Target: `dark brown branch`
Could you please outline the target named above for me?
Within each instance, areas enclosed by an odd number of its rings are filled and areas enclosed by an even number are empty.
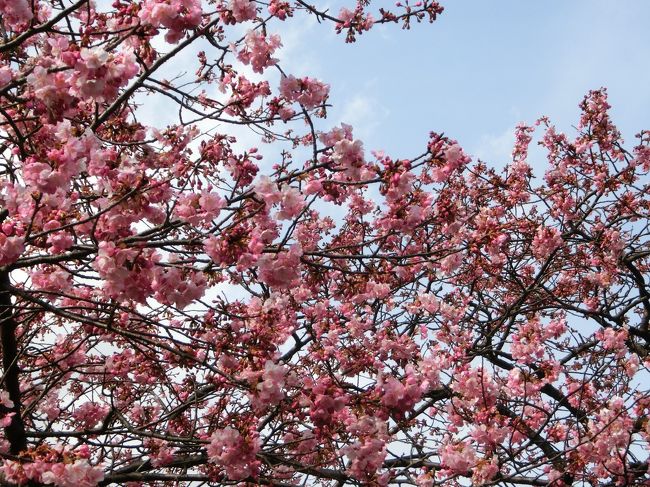
[[[21,397],[19,381],[18,348],[15,334],[17,325],[14,316],[11,298],[9,291],[10,285],[8,272],[0,272],[0,337],[2,348],[2,360],[4,375],[2,384],[8,393],[13,405],[12,409],[0,404],[0,411],[4,414],[15,413],[9,426],[5,428],[5,434],[10,446],[10,453],[16,455],[26,449],[27,445],[24,425],[21,415]]]

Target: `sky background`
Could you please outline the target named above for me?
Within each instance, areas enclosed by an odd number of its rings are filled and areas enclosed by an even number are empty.
[[[514,127],[519,121],[533,122],[542,115],[548,115],[558,128],[571,134],[579,116],[578,104],[589,90],[604,86],[608,88],[613,117],[630,146],[636,133],[650,126],[650,1],[552,0],[537,1],[511,0],[450,0],[442,2],[446,9],[436,22],[417,25],[407,32],[394,25],[378,26],[360,36],[355,44],[345,44],[343,36],[334,34],[331,24],[321,26],[312,17],[276,25],[288,27],[280,32],[285,46],[279,55],[283,68],[294,74],[316,76],[331,85],[329,124],[343,121],[352,124],[367,149],[382,149],[394,157],[411,157],[423,152],[429,131],[438,131],[458,140],[467,152],[499,167],[506,163],[512,148]],[[330,2],[331,12],[337,13],[340,5]],[[545,161],[530,161],[539,168]]]

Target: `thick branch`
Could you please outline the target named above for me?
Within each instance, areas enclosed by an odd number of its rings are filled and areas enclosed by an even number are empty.
[[[0,337],[2,349],[2,361],[4,373],[2,386],[6,389],[13,404],[12,409],[0,404],[0,413],[15,413],[9,426],[5,428],[5,434],[10,446],[10,453],[16,455],[26,449],[27,445],[24,425],[21,415],[21,397],[19,383],[18,350],[15,334],[17,325],[14,318],[11,297],[8,291],[10,287],[9,276],[7,272],[1,272],[0,277]]]

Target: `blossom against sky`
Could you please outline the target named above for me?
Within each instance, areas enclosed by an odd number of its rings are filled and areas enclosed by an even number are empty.
[[[407,157],[416,155],[424,146],[429,130],[442,131],[455,138],[470,152],[497,166],[505,163],[512,148],[514,126],[521,121],[532,122],[545,114],[563,130],[570,131],[579,116],[578,104],[589,90],[604,86],[608,88],[613,117],[629,143],[638,130],[650,127],[650,64],[650,30],[646,27],[650,14],[650,2],[639,0],[614,2],[602,0],[499,1],[469,0],[451,0],[443,3],[445,11],[434,24],[415,25],[411,31],[401,31],[393,26],[380,26],[358,38],[356,45],[347,45],[326,26],[308,21],[300,31],[281,32],[285,46],[280,58],[289,71],[318,76],[332,86],[330,121],[345,121],[352,124],[368,149],[383,149],[396,156]]]

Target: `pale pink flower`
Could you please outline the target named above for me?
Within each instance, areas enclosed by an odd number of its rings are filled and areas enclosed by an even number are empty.
[[[602,345],[605,349],[617,352],[617,356],[621,357],[625,356],[628,351],[626,342],[628,338],[628,333],[626,329],[616,330],[609,328],[599,330],[596,334],[595,337],[602,342]]]
[[[165,27],[169,29],[165,37],[166,42],[174,43],[179,41],[187,30],[195,28],[201,23],[202,13],[201,0],[145,0],[142,5],[139,16],[142,21],[157,27]]]
[[[281,192],[281,209],[277,214],[277,218],[281,220],[286,219],[291,219],[297,216],[301,212],[305,205],[304,198],[298,189],[284,185]]]
[[[470,469],[476,465],[477,461],[476,452],[473,447],[466,442],[461,442],[459,443],[448,443],[441,447],[439,451],[442,464],[447,468],[458,474],[466,474]]]
[[[81,48],[80,53],[80,57],[84,61],[86,69],[97,69],[105,65],[109,57],[109,53],[100,47],[96,47],[91,49],[87,48]]]
[[[205,218],[209,220],[215,219],[219,214],[221,210],[227,203],[225,199],[221,197],[218,193],[213,193],[206,191],[202,192],[198,202],[202,210],[205,214]]]
[[[267,205],[271,205],[278,202],[282,200],[282,194],[277,185],[270,177],[266,176],[261,176],[257,182],[253,187],[256,194],[260,196]]]
[[[229,6],[232,12],[234,19],[238,22],[242,22],[255,19],[257,14],[256,7],[255,3],[249,0],[231,0]]]
[[[1,404],[7,408],[10,409],[14,407],[14,403],[10,398],[10,397],[9,393],[5,390],[0,390],[0,404]]]
[[[421,381],[412,374],[407,374],[407,378],[403,383],[394,377],[390,376],[386,378],[380,377],[377,383],[376,388],[381,395],[381,404],[390,409],[395,409],[399,411],[406,411],[413,407],[418,402],[422,395]]]
[[[15,412],[11,412],[11,413],[4,414],[0,419],[0,426],[4,428],[5,428],[11,425],[13,418],[14,417],[16,413]]]
[[[332,158],[335,162],[345,168],[349,168],[360,165],[364,160],[363,143],[359,140],[354,141],[347,139],[343,139],[335,143]]]
[[[56,483],[62,487],[94,487],[105,478],[102,470],[89,464],[87,460],[78,460],[71,464],[66,465],[63,482],[60,480]]]
[[[356,17],[355,16],[354,12],[349,9],[345,7],[342,7],[339,12],[338,17],[340,21],[345,27],[349,27],[354,19]]]
[[[1,67],[0,68],[0,87],[1,87],[7,84],[12,80],[13,74],[11,68],[7,66],[3,66]]]
[[[76,408],[72,416],[84,429],[93,429],[101,421],[105,418],[109,410],[108,406],[91,402],[87,402]]]
[[[352,141],[353,139],[352,132],[352,128],[350,125],[342,123],[340,129],[339,127],[335,127],[328,132],[322,133],[320,134],[319,138],[324,145],[329,146],[334,146],[338,141],[346,139]]]
[[[157,266],[153,274],[155,276],[152,281],[151,288],[154,292],[154,298],[162,303],[174,305],[179,309],[183,309],[196,300],[201,298],[204,294],[207,287],[207,283],[203,274],[196,272],[191,273],[187,275],[183,275],[179,269],[174,267],[161,267]]]
[[[533,363],[542,358],[545,350],[544,345],[545,338],[539,319],[535,318],[519,325],[518,329],[512,336],[512,340],[511,353],[517,362],[522,363]]]
[[[168,446],[162,446],[157,450],[155,454],[151,454],[151,462],[154,467],[159,467],[163,466],[168,465],[174,461],[175,457],[174,453],[174,449]]]
[[[311,180],[305,185],[304,190],[305,195],[310,195],[320,193],[323,189],[322,181],[318,180]]]
[[[325,100],[329,93],[329,85],[325,84],[318,80],[307,77],[298,79],[291,75],[282,78],[280,84],[280,92],[288,101],[297,102],[306,108],[311,109],[321,105]]]
[[[50,250],[53,254],[57,254],[62,253],[70,248],[74,243],[74,239],[72,235],[67,232],[57,232],[49,235],[47,241],[50,246]]]
[[[539,260],[545,260],[555,251],[563,245],[563,239],[558,229],[554,228],[540,226],[532,242],[532,251],[534,256]]]
[[[255,475],[259,467],[259,461],[255,459],[260,447],[258,438],[256,437],[246,439],[241,435],[239,431],[231,427],[226,428],[215,431],[211,438],[211,442],[207,447],[207,452],[209,461],[223,467],[227,475],[230,480],[242,480],[248,477]]]
[[[459,145],[454,143],[446,148],[444,154],[444,163],[442,166],[436,167],[432,170],[432,177],[435,182],[444,182],[450,177],[453,172],[468,163],[470,159],[464,153]]]
[[[49,193],[54,193],[60,188],[69,183],[69,179],[64,176],[61,171],[55,170],[47,163],[33,161],[23,165],[23,177],[27,185],[44,192]]]
[[[34,17],[31,9],[29,0],[0,0],[0,11],[3,17],[3,21],[12,29],[16,29],[27,23]]]
[[[280,37],[274,34],[267,36],[258,32],[250,30],[245,37],[244,48],[238,52],[238,59],[245,64],[250,64],[255,72],[262,73],[266,67],[276,64],[278,60],[272,57],[275,50],[281,46]]]
[[[280,289],[286,289],[298,284],[300,273],[300,259],[302,255],[302,249],[299,244],[294,244],[288,252],[281,252],[277,254],[264,254],[258,259],[259,279],[270,287]]]
[[[461,148],[458,144],[453,144],[445,149],[445,159],[447,164],[452,170],[456,169],[462,165],[466,161],[466,157],[463,152]]]
[[[434,479],[431,473],[427,472],[420,475],[416,478],[416,486],[419,487],[433,487],[434,485]]]
[[[286,376],[288,372],[287,368],[281,365],[274,364],[270,359],[265,363],[265,368],[260,381],[256,387],[256,396],[254,402],[256,406],[263,408],[267,406],[278,404],[285,396],[283,390],[285,383]]]
[[[379,438],[366,437],[362,440],[351,444],[343,448],[341,452],[346,455],[350,462],[348,469],[349,474],[358,480],[365,480],[374,476],[381,467],[387,454],[385,442]]]
[[[0,233],[0,265],[6,265],[15,262],[24,251],[24,237],[14,236],[7,237],[4,233]]]
[[[53,269],[48,269],[47,273],[40,269],[34,269],[30,274],[31,280],[35,287],[42,290],[64,292],[70,289],[72,282],[72,275],[61,268],[58,267]],[[52,300],[56,297],[52,296]]]

